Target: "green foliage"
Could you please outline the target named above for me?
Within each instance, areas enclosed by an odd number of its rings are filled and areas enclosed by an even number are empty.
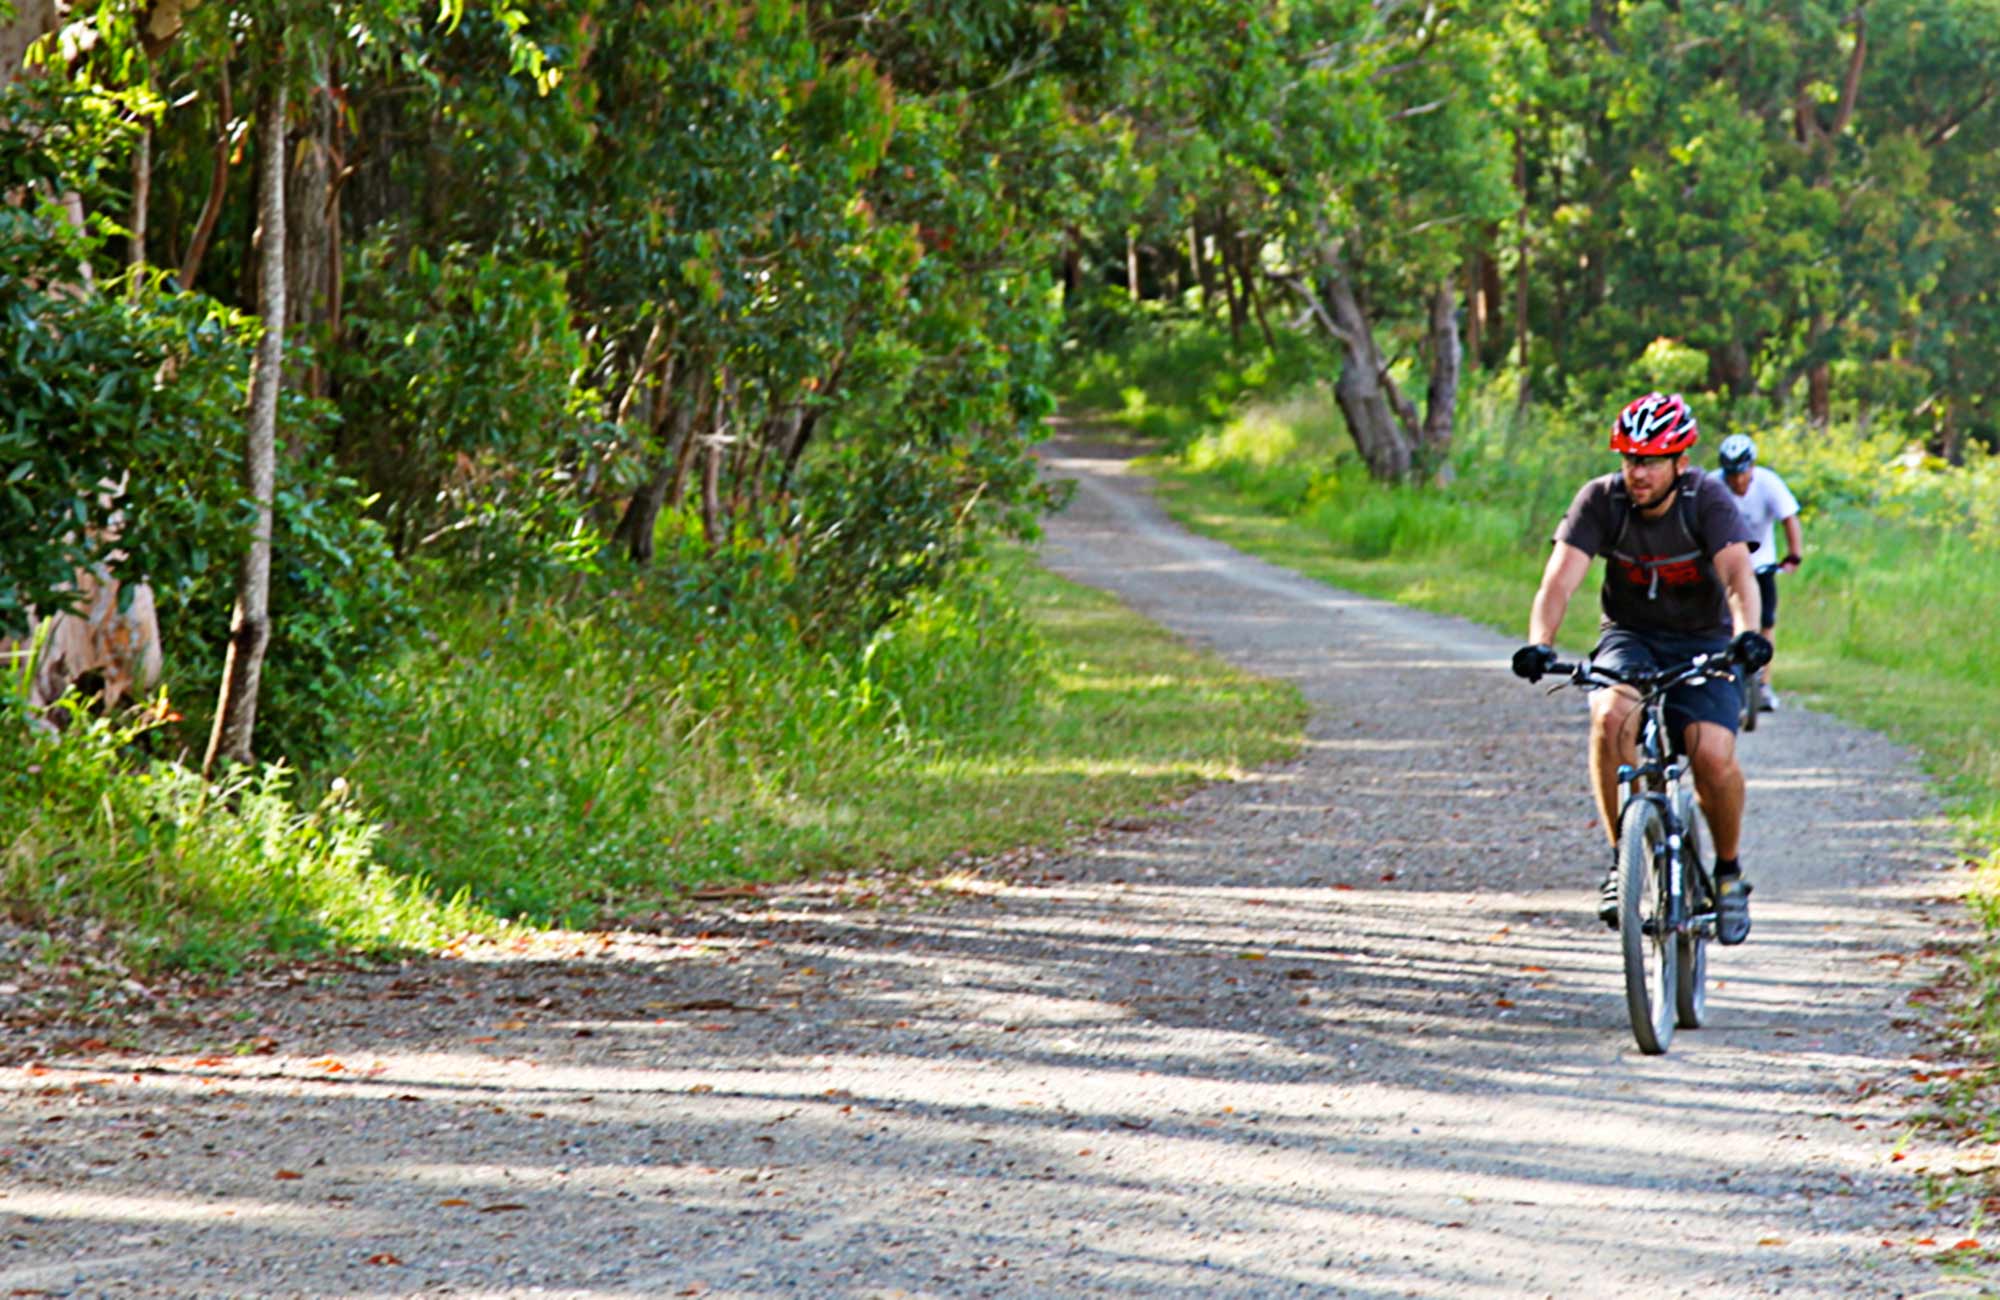
[[[122,550],[126,572],[163,577],[200,570],[209,556],[197,539],[222,506],[216,486],[231,474],[232,459],[212,446],[213,429],[239,423],[248,323],[209,298],[170,291],[158,276],[141,272],[130,283],[84,284],[81,269],[103,236],[76,231],[56,202],[42,198],[20,205],[0,204],[0,314],[7,341],[0,357],[0,631],[23,632],[26,607],[62,608],[74,571]],[[0,179],[0,187],[19,181],[37,195],[49,184],[82,183],[69,158],[35,148],[28,139],[52,114],[72,123],[89,120],[78,100],[29,81],[0,92]],[[95,148],[111,131],[66,136],[68,143]]]
[[[154,714],[109,721],[75,707],[60,739],[31,729],[19,679],[6,683],[7,706],[0,718],[0,890],[15,915],[24,919],[89,918],[106,921],[134,965],[232,969],[255,954],[304,955],[336,950],[381,952],[437,946],[453,935],[498,924],[462,902],[438,903],[420,879],[386,875],[371,861],[377,831],[337,788],[302,808],[293,774],[279,765],[235,772],[217,786],[177,763],[156,760],[135,770],[132,754],[154,725]]]
[[[376,499],[370,512],[382,521],[398,556],[425,555],[466,576],[530,573],[567,549],[576,530],[578,499],[560,484],[581,458],[597,395],[573,382],[587,364],[561,271],[542,262],[517,263],[455,243],[431,254],[386,226],[357,252],[350,276],[355,305],[344,317],[341,346],[330,350],[341,424],[333,440],[340,459]]]

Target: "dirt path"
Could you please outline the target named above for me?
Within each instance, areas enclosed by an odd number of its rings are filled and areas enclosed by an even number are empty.
[[[950,907],[873,907],[807,888],[723,907],[682,933],[569,937],[534,950],[244,991],[240,1056],[157,1031],[143,1053],[70,1055],[0,1073],[0,1288],[14,1295],[1326,1295],[1330,1296],[1917,1295],[1947,1284],[1910,1238],[1954,1239],[1889,1159],[1903,1112],[1873,1090],[1909,1068],[1896,1009],[1926,963],[1912,956],[1950,919],[1931,804],[1903,755],[1876,737],[1789,709],[1745,742],[1754,820],[1744,856],[1758,884],[1754,942],[1713,958],[1713,1023],[1655,1059],[1632,1050],[1611,941],[1589,912],[1600,850],[1581,786],[1582,703],[1524,688],[1503,669],[1511,644],[1485,631],[1344,595],[1178,531],[1113,455],[1058,442],[1048,464],[1082,486],[1047,542],[1048,561],[1252,669],[1296,680],[1316,706],[1309,749],[1297,762],[1194,797],[1150,823],[992,881],[962,883]]]

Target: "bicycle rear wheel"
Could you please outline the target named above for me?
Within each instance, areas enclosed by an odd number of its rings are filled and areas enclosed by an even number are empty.
[[[1680,819],[1685,829],[1682,848],[1683,894],[1690,912],[1713,911],[1714,903],[1709,890],[1708,834],[1705,820],[1693,797],[1683,788],[1680,797]],[[1707,933],[1704,927],[1693,927],[1685,934],[1678,936],[1678,959],[1676,989],[1676,1017],[1680,1028],[1699,1028],[1706,1018],[1706,959]]]
[[[1665,823],[1658,806],[1648,799],[1634,799],[1622,816],[1619,844],[1619,924],[1628,1010],[1635,1041],[1645,1054],[1663,1054],[1670,1046],[1676,1025],[1676,993],[1680,952],[1678,940],[1667,924],[1667,886],[1665,868],[1668,858]]]

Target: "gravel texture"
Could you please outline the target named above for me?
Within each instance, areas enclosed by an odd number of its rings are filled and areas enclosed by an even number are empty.
[[[1930,1258],[1962,1236],[1894,1161],[1917,1030],[1904,1017],[1963,889],[1930,798],[1905,754],[1878,737],[1789,706],[1743,743],[1752,803],[1744,860],[1758,887],[1752,943],[1711,953],[1711,1028],[1683,1032],[1666,1058],[1640,1057],[1626,1026],[1613,940],[1591,914],[1602,851],[1583,783],[1584,703],[1514,681],[1504,637],[1324,588],[1171,526],[1115,451],[1059,439],[1045,463],[1081,486],[1046,542],[1047,561],[1250,669],[1296,681],[1315,706],[1303,755],[1042,859],[1026,855],[922,882],[838,881],[718,897],[655,932],[557,936],[379,971],[298,970],[231,989],[233,1032],[156,1023],[0,1070],[0,1291],[11,1295],[1146,1296],[1918,1295],[1972,1293]]]

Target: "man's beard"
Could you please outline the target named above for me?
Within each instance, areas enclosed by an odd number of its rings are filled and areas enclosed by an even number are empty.
[[[1634,497],[1634,504],[1640,511],[1650,511],[1663,505],[1678,487],[1678,475],[1668,480],[1667,484],[1651,499],[1642,501]]]

